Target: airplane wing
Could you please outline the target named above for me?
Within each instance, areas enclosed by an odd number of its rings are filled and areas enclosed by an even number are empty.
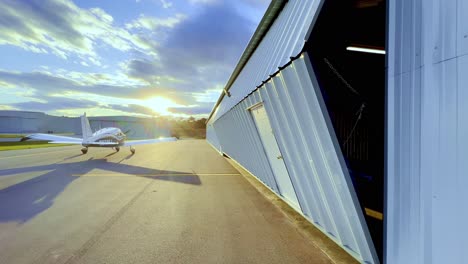
[[[19,141],[34,140],[38,140],[49,141],[49,143],[60,144],[77,144],[81,145],[82,144],[82,140],[81,138],[77,138],[64,136],[60,136],[48,134],[44,134],[36,133],[38,134],[34,134],[28,135],[20,139],[22,140]]]
[[[169,138],[163,138],[155,139],[139,140],[129,141],[125,141],[124,146],[130,146],[147,144],[158,143],[163,142],[176,141],[177,139],[173,137]]]

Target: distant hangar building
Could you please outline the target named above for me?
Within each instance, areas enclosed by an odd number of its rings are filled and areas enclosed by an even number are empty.
[[[41,112],[2,110],[0,112],[0,133],[22,134],[35,133],[72,133],[78,135],[82,135],[81,126],[81,122],[79,117],[63,117],[48,115]],[[126,133],[129,138],[147,138],[166,137],[171,135],[171,128],[170,124],[159,119],[137,117],[125,116],[96,116],[94,117],[88,117],[92,131],[96,131],[102,128],[109,127],[117,127]]]
[[[219,152],[224,153],[250,172],[357,260],[364,263],[468,263],[468,176],[468,64],[468,0],[449,1],[435,0],[279,0],[272,1],[226,85],[207,122],[207,139]]]
[[[0,110],[0,133],[22,134],[33,133],[45,133],[49,132],[60,133],[74,133],[81,134],[81,127],[80,123],[76,121],[76,118],[52,116],[41,112],[8,110]]]

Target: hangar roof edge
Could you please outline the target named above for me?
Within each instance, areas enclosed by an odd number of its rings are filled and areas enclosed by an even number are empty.
[[[289,0],[272,0],[257,28],[250,40],[239,60],[239,61],[229,79],[212,110],[206,122],[207,124],[213,116],[217,108],[222,101],[225,95],[229,94],[229,90],[232,85],[250,58],[257,48],[275,20],[277,18],[284,6]]]

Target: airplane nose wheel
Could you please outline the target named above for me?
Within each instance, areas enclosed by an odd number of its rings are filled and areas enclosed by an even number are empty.
[[[120,148],[119,147],[115,147],[116,152],[119,152]]]
[[[82,148],[81,151],[83,154],[86,154],[88,150],[88,148],[86,147],[84,148]]]
[[[135,154],[135,149],[132,147],[130,147],[130,150],[132,154]]]

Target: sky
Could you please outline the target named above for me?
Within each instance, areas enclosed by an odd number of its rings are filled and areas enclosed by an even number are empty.
[[[77,116],[85,112],[90,116],[103,115],[159,116],[180,117],[207,117],[215,103],[269,4],[268,0],[79,0],[1,0],[0,8],[0,110],[13,110],[36,111],[62,116]]]

